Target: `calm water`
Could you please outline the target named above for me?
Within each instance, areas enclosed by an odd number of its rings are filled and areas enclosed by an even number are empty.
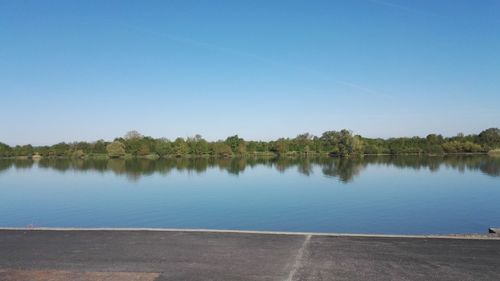
[[[148,160],[42,160],[37,162],[26,160],[0,160],[0,226],[23,227],[29,225],[49,227],[139,227],[194,228],[328,232],[428,234],[485,232],[490,226],[500,226],[500,159],[486,156],[439,157],[391,157],[385,156],[351,160],[341,160],[333,158],[297,159],[176,159],[152,161]]]

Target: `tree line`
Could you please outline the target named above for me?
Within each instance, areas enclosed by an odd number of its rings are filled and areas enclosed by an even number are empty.
[[[460,133],[452,137],[444,137],[438,134],[430,134],[425,137],[404,137],[384,139],[380,138],[368,138],[357,135],[346,129],[339,131],[327,131],[319,136],[315,136],[308,133],[298,135],[294,138],[281,138],[270,141],[259,141],[245,140],[237,135],[227,137],[225,140],[207,141],[201,135],[185,138],[177,138],[173,141],[165,138],[155,138],[144,136],[136,131],[130,131],[123,137],[116,138],[111,142],[100,140],[93,142],[86,142],[60,143],[50,146],[17,145],[12,147],[0,142],[0,157],[89,158],[125,158],[144,157],[153,159],[160,158],[183,157],[218,157],[225,158],[247,156],[319,155],[325,155],[347,157],[363,155],[386,154],[392,155],[405,154],[434,154],[477,153],[496,152],[500,150],[500,128],[489,128],[477,134],[465,135]]]

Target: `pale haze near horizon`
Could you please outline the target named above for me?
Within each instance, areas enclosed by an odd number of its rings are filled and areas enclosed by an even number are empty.
[[[425,136],[430,133],[441,133],[447,136],[475,133],[490,127],[500,127],[500,16],[500,1],[406,1],[401,0],[305,1],[157,1],[143,2],[121,1],[0,1],[0,89],[1,111],[0,141],[11,145],[22,144],[47,145],[59,142],[109,140],[133,130],[155,137],[177,138],[199,134],[212,141],[236,134],[246,139],[265,140],[294,136],[305,131],[319,136],[323,131],[347,128],[358,134],[369,137]]]

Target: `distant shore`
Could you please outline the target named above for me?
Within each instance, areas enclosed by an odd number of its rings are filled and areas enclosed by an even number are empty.
[[[322,153],[310,153],[306,154],[296,153],[290,153],[283,155],[268,153],[264,154],[257,154],[235,155],[228,156],[198,155],[167,156],[149,155],[144,156],[128,155],[120,157],[110,157],[106,154],[90,155],[85,155],[81,157],[63,156],[42,156],[38,155],[28,156],[22,156],[0,157],[0,159],[25,160],[56,159],[75,160],[79,159],[86,160],[86,159],[93,160],[100,160],[119,159],[123,160],[138,159],[156,160],[161,159],[200,159],[204,158],[221,159],[246,158],[269,158],[288,157],[293,158],[298,157],[302,158],[313,157],[324,157],[341,158],[340,156],[332,154]],[[355,158],[382,156],[421,156],[432,157],[455,156],[470,156],[479,155],[500,156],[500,152],[498,151],[488,152],[460,153],[444,153],[440,154],[430,153],[411,153],[389,154],[364,154],[353,156]]]
[[[380,138],[369,138],[354,134],[346,129],[338,131],[325,131],[319,137],[308,133],[300,134],[293,138],[280,138],[276,140],[265,141],[245,140],[237,135],[229,136],[225,140],[209,141],[205,139],[200,135],[185,138],[179,137],[172,141],[165,138],[155,138],[143,135],[136,131],[130,131],[123,137],[116,138],[112,141],[99,140],[95,142],[87,142],[83,141],[67,143],[63,142],[48,146],[17,145],[12,147],[0,142],[0,157],[23,157],[39,159],[43,157],[56,158],[60,157],[69,158],[145,158],[150,159],[184,157],[214,157],[219,158],[252,157],[303,156],[332,156],[345,158],[358,157],[365,155],[462,155],[488,153],[492,155],[500,154],[500,128],[489,128],[477,134],[465,135],[460,133],[452,137],[447,137],[437,134],[430,134],[425,137],[401,137],[384,139]]]

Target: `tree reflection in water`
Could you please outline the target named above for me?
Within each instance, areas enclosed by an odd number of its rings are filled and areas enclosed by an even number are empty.
[[[0,173],[10,168],[19,169],[29,169],[35,166],[42,169],[51,169],[62,172],[70,171],[83,171],[112,172],[118,175],[123,175],[132,181],[138,181],[141,177],[156,173],[165,175],[173,171],[185,171],[191,173],[203,173],[209,169],[217,168],[230,174],[237,176],[245,171],[246,167],[256,167],[260,166],[273,168],[282,173],[289,169],[295,168],[301,175],[308,176],[312,175],[316,167],[326,176],[333,178],[345,183],[352,182],[368,165],[384,165],[404,169],[426,169],[435,172],[444,167],[454,169],[461,172],[468,171],[480,171],[487,175],[495,177],[500,176],[500,157],[494,157],[483,155],[460,155],[450,156],[367,156],[360,158],[311,157],[243,158],[178,158],[151,160],[147,159],[107,159],[103,160],[93,159],[82,160],[78,159],[43,159],[36,161],[25,159],[0,159]]]

